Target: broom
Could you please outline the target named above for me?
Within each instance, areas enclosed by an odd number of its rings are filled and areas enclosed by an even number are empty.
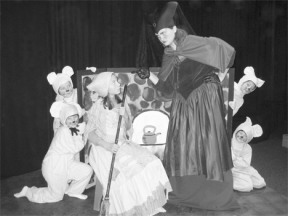
[[[113,153],[112,158],[109,175],[107,187],[106,194],[101,203],[100,210],[100,216],[108,216],[109,214],[109,205],[110,207],[109,199],[109,195],[111,183],[113,171],[116,154],[117,153]],[[122,119],[122,115],[119,115],[118,125],[117,130],[115,141],[115,144],[119,143],[118,142],[119,133]],[[122,103],[121,102],[121,107],[124,107],[126,95],[127,89],[127,85],[124,86],[124,87]]]

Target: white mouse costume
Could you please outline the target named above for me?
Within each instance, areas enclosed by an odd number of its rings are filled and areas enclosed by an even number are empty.
[[[251,166],[252,152],[252,148],[248,143],[254,138],[252,137],[257,137],[261,136],[263,132],[261,126],[257,124],[253,126],[249,117],[246,117],[246,121],[237,127],[233,134],[231,150],[232,150],[232,158],[234,167],[232,168],[233,180],[233,189],[239,191],[244,192],[248,192],[256,188],[258,189],[266,186],[265,180],[263,178],[258,172],[258,171]],[[235,135],[240,129],[246,133],[248,139],[246,143],[240,142],[237,141]]]
[[[68,117],[76,114],[81,115],[81,107],[77,104],[68,104],[61,102],[53,102],[51,109],[51,113],[53,117],[60,118],[62,125],[57,131],[54,136],[48,151],[42,163],[42,173],[48,185],[47,187],[38,188],[34,187],[28,188],[30,187],[25,186],[20,193],[14,195],[16,198],[26,196],[31,202],[42,203],[48,203],[57,202],[63,199],[64,194],[86,200],[87,196],[82,194],[86,187],[90,179],[93,172],[90,166],[84,163],[75,160],[74,155],[80,152],[84,146],[83,137],[83,133],[85,129],[85,123],[80,124],[77,128],[79,131],[77,135],[76,134],[72,135],[70,128],[66,126],[65,122]]]
[[[71,77],[74,73],[73,69],[69,66],[65,66],[62,70],[62,73],[58,73],[52,72],[47,75],[47,79],[50,85],[52,85],[54,92],[55,90],[56,96],[55,101],[63,101],[69,103],[78,103],[77,92],[77,88],[74,88],[71,96],[67,98],[65,98],[59,94],[59,87],[67,82],[70,82],[73,89],[73,83],[71,79]],[[55,118],[53,122],[53,126],[54,134],[60,126],[60,122],[61,123],[59,118]]]
[[[147,216],[151,215],[160,208],[167,202],[167,193],[171,191],[171,186],[161,161],[155,156],[145,149],[129,140],[126,135],[131,124],[129,105],[125,105],[125,113],[122,119],[119,136],[118,144],[121,146],[116,155],[113,174],[113,178],[111,184],[109,200],[110,205],[109,210],[109,215],[118,216],[128,216],[132,215],[143,216]],[[119,109],[116,107],[110,110],[103,107],[103,97],[107,96],[112,72],[104,72],[99,74],[87,88],[92,91],[96,91],[100,96],[89,111],[93,112],[93,115],[87,115],[94,118],[88,120],[85,136],[88,137],[88,133],[94,133],[103,140],[109,143],[115,143],[115,138],[118,124],[119,114]],[[103,196],[105,196],[112,156],[111,152],[106,150],[105,148],[94,143],[91,148],[89,162],[103,187]]]
[[[244,101],[244,95],[242,91],[241,92],[241,87],[243,83],[250,80],[251,81],[259,88],[266,82],[256,77],[253,67],[249,66],[244,69],[244,73],[245,75],[240,79],[238,83],[234,82],[234,100],[229,102],[229,106],[233,109],[233,116],[238,112],[239,108],[243,105]]]

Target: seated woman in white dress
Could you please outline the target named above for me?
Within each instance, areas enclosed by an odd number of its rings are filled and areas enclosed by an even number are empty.
[[[245,122],[239,125],[234,132],[232,140],[232,144],[231,148],[232,152],[232,158],[234,167],[232,168],[233,180],[233,189],[238,191],[245,192],[250,192],[254,188],[259,189],[265,187],[266,185],[264,178],[260,175],[256,169],[251,166],[252,153],[252,149],[249,143],[253,138],[253,137],[257,137],[261,136],[263,132],[261,126],[257,124],[252,126],[251,118],[247,117]]]
[[[96,76],[94,80],[87,87],[90,91],[98,93],[99,99],[95,101],[88,114],[88,121],[85,134],[86,139],[92,144],[91,151],[89,157],[89,162],[100,182],[103,188],[103,195],[105,197],[112,156],[112,153],[116,153],[113,175],[110,189],[109,202],[109,215],[115,215],[128,216],[132,215],[143,216],[153,215],[166,210],[161,207],[167,202],[167,195],[171,190],[171,186],[161,161],[155,156],[145,149],[129,140],[133,132],[132,125],[132,121],[129,107],[127,103],[121,108],[120,87],[116,75],[112,72],[102,72]],[[119,134],[118,145],[114,143],[117,130],[119,115],[123,115]]]

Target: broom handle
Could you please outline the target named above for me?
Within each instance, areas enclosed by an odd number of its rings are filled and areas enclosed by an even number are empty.
[[[114,165],[116,154],[117,153],[113,153],[112,158],[110,169],[109,175],[107,188],[106,192],[105,199],[109,199],[109,195],[111,183],[113,171]],[[115,140],[115,144],[118,144],[118,141],[120,129],[122,119],[122,115],[119,115],[119,117],[117,131]],[[124,107],[125,103],[127,89],[127,85],[124,86],[124,87],[122,103],[121,102],[121,107]]]

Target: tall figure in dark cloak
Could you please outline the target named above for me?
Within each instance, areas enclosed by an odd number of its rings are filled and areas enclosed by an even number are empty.
[[[169,203],[181,206],[213,210],[226,210],[238,208],[239,206],[233,194],[232,163],[230,148],[225,124],[223,92],[218,75],[227,72],[234,62],[235,51],[233,47],[221,39],[213,37],[202,37],[187,34],[190,27],[177,2],[168,2],[152,22],[154,29],[154,34],[165,48],[160,72],[157,76],[147,70],[138,70],[137,73],[141,79],[149,78],[157,89],[172,100],[169,125],[163,162],[173,190],[169,195]]]

